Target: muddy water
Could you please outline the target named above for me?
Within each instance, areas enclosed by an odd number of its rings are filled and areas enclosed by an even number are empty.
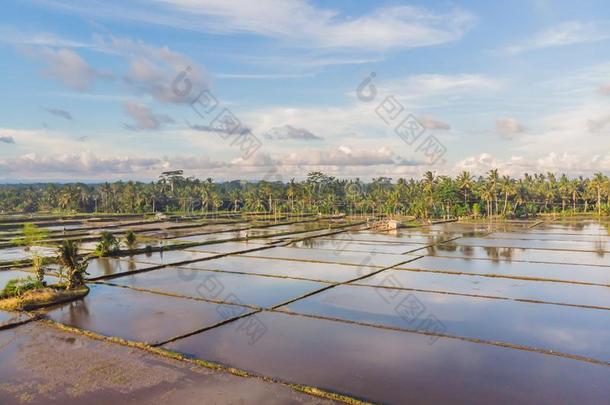
[[[538,281],[486,277],[467,275],[456,275],[425,272],[417,272],[402,270],[387,270],[381,273],[359,281],[358,284],[437,291],[498,297],[532,300],[556,303],[601,307],[610,309],[610,288],[605,286],[597,286]]]
[[[433,293],[395,290],[380,288],[342,285],[290,304],[288,308],[294,312],[376,324],[386,326],[411,329],[426,329],[425,321],[431,314],[444,325],[445,333],[452,335],[528,346],[588,357],[610,362],[610,311],[480,298]]]
[[[520,249],[540,249],[586,251],[599,252],[602,254],[610,253],[610,242],[600,240],[596,241],[566,241],[536,240],[528,240],[488,238],[461,238],[451,243],[461,246],[499,247],[515,248]]]
[[[367,252],[384,254],[388,253],[393,254],[402,254],[408,251],[414,250],[422,247],[422,244],[417,244],[401,243],[397,244],[374,242],[359,242],[347,240],[333,240],[309,239],[302,241],[293,243],[291,246],[299,248],[311,248],[338,251],[344,251]]]
[[[91,285],[91,290],[88,296],[81,300],[51,308],[46,311],[46,316],[55,321],[68,325],[92,331],[107,336],[113,336],[141,342],[156,343],[206,327],[249,311],[241,306],[223,305],[194,300],[136,291],[125,288],[102,285]]]
[[[363,276],[379,270],[378,268],[362,266],[354,266],[330,263],[315,263],[285,260],[269,259],[240,256],[228,256],[222,258],[185,265],[186,268],[219,270],[257,274],[271,275],[283,277],[289,277],[304,278],[334,282],[343,282]]]
[[[332,402],[318,400],[284,386],[267,382],[254,378],[244,378],[171,359],[112,343],[92,339],[38,323],[31,323],[26,326],[0,332],[0,403],[9,405],[22,403],[32,405],[55,404],[70,405],[141,404],[165,404],[198,405],[205,403],[242,404],[311,404],[315,403],[326,404]]]
[[[337,250],[326,250],[310,248],[274,247],[274,248],[243,254],[246,256],[289,259],[309,261],[316,261],[332,263],[342,263],[371,266],[388,267],[415,258],[416,256],[385,254],[372,254],[368,252],[352,252]]]
[[[183,268],[165,268],[159,270],[113,279],[112,283],[131,287],[177,294],[182,296],[245,304],[260,307],[270,307],[319,289],[327,286],[327,284],[309,281],[226,273],[213,272]]]
[[[460,246],[459,239],[454,242],[450,242],[429,247],[419,250],[413,252],[413,254],[426,254],[431,256],[446,257],[477,258],[483,259],[511,261],[524,261],[558,263],[568,263],[578,265],[584,264],[585,265],[610,266],[610,253],[603,252],[558,251],[504,247]]]
[[[87,278],[91,279],[104,276],[108,276],[131,271],[141,270],[146,268],[155,267],[151,264],[138,262],[132,259],[122,259],[106,257],[90,259],[87,269],[88,274]]]
[[[349,394],[375,402],[396,404],[413,403],[457,403],[461,404],[484,403],[606,403],[610,393],[610,367],[597,365],[540,354],[441,338],[432,345],[429,336],[393,331],[275,313],[256,314],[268,330],[254,345],[247,344],[247,335],[236,331],[235,325],[230,324],[169,344],[167,348],[190,354],[203,359],[220,362],[285,380],[316,386]]]
[[[424,270],[459,273],[494,275],[506,277],[521,277],[550,280],[570,281],[599,284],[610,286],[610,272],[606,267],[568,264],[535,263],[485,260],[462,258],[450,258],[426,256],[398,267],[399,268]]]

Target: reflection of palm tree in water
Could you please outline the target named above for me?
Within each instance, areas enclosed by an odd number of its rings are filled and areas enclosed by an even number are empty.
[[[488,257],[494,262],[500,262],[501,260],[511,262],[513,258],[514,248],[504,247],[498,248],[500,247],[483,247]]]
[[[109,259],[107,258],[99,258],[97,262],[101,264],[103,270],[103,274],[106,275],[110,275],[114,273],[114,270],[112,265]]]
[[[604,258],[606,251],[605,242],[601,240],[601,238],[594,242],[594,250],[598,257]]]
[[[68,313],[69,321],[68,323],[73,325],[78,324],[84,319],[89,318],[90,313],[86,302],[87,298],[71,302],[67,304],[68,308]]]
[[[131,272],[136,270],[137,266],[136,267],[136,262],[134,260],[130,260],[126,263],[128,263],[128,271]]]
[[[313,248],[314,248],[318,245],[319,245],[318,241],[315,240],[315,238],[310,238],[312,239],[306,239],[302,241],[300,247]]]

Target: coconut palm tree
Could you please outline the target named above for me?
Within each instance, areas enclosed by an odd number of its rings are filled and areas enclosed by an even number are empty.
[[[604,189],[607,178],[603,173],[599,172],[595,173],[592,179],[589,184],[590,189],[595,191],[597,198],[597,202],[596,206],[598,211],[598,215],[601,216],[601,211],[602,207],[601,202],[603,189]]]

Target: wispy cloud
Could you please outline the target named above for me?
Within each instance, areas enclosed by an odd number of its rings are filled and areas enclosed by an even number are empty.
[[[96,70],[77,53],[73,49],[61,48],[56,50],[48,47],[42,47],[29,52],[36,57],[42,59],[47,66],[43,71],[43,74],[60,82],[64,85],[74,90],[81,91],[86,91],[90,89],[97,78],[104,77],[104,75]]]
[[[313,47],[330,48],[356,48],[360,50],[381,50],[393,48],[412,48],[436,45],[458,40],[473,25],[475,18],[470,12],[456,8],[439,13],[422,7],[404,6],[383,7],[359,16],[348,16],[336,10],[318,7],[307,0],[260,0],[254,3],[248,0],[219,1],[215,0],[157,0],[143,4],[130,3],[130,10],[109,5],[94,7],[80,3],[70,3],[64,0],[47,0],[44,4],[90,17],[134,20],[154,24],[160,24],[182,29],[218,33],[249,33],[277,39],[301,47],[306,43]]]
[[[153,46],[142,41],[133,40],[129,38],[113,37],[106,38],[97,36],[95,41],[101,50],[125,58],[129,61],[129,69],[123,76],[124,82],[136,93],[149,95],[161,102],[182,102],[191,101],[179,96],[172,87],[173,81],[180,72],[185,72],[194,92],[206,87],[209,82],[205,70],[190,58],[183,54],[175,51],[166,46],[160,47]]]
[[[517,120],[513,117],[505,117],[501,118],[497,118],[495,122],[495,126],[498,133],[499,133],[506,138],[511,139],[516,135],[523,132],[524,128],[522,124]]]
[[[271,128],[269,131],[265,132],[264,136],[268,139],[273,140],[286,140],[309,141],[316,141],[323,140],[324,138],[314,134],[306,129],[302,128],[296,128],[290,125],[283,125],[285,126]]]
[[[10,144],[14,144],[15,142],[14,138],[11,136],[0,136],[0,143]]]
[[[516,54],[537,49],[552,47],[557,47],[582,43],[594,42],[609,39],[610,37],[610,21],[604,21],[585,22],[577,21],[569,21],[550,28],[544,31],[538,33],[523,43],[506,47],[505,50],[510,54]]]
[[[154,113],[151,109],[144,105],[131,101],[127,101],[123,103],[123,107],[125,114],[129,116],[134,122],[134,124],[124,124],[128,129],[137,130],[156,130],[161,129],[164,124],[174,123],[174,120],[166,114],[160,114]]]
[[[51,114],[70,121],[73,119],[71,113],[63,109],[57,108],[46,108],[45,110]]]
[[[427,116],[421,116],[423,117],[418,117],[418,121],[427,129],[432,130],[450,130],[451,128],[452,127],[448,124],[444,122],[434,118]]]

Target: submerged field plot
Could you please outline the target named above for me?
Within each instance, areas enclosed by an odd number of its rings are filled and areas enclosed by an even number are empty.
[[[108,401],[128,399],[141,404],[158,397],[187,402],[217,394],[220,401],[323,403],[335,401],[385,403],[516,403],[606,403],[610,397],[610,230],[608,222],[583,217],[549,221],[457,222],[376,232],[357,221],[338,219],[303,219],[264,223],[236,220],[125,225],[134,218],[104,222],[104,226],[135,230],[146,246],[166,246],[166,250],[132,251],[89,260],[89,295],[81,300],[22,315],[0,311],[0,376],[0,396],[13,402],[43,403],[48,399],[90,400],[96,393]],[[88,361],[83,378],[93,382],[87,390],[73,387],[60,388],[61,380],[30,360],[42,350],[61,357],[75,343],[77,353]],[[0,271],[0,282],[32,271],[27,266]],[[96,232],[91,226],[75,223],[69,232]],[[104,380],[115,369],[127,379]],[[124,351],[132,363],[111,360]],[[101,375],[90,372],[96,365],[108,371]],[[30,369],[33,381],[23,383]],[[9,364],[18,368],[10,375]]]

